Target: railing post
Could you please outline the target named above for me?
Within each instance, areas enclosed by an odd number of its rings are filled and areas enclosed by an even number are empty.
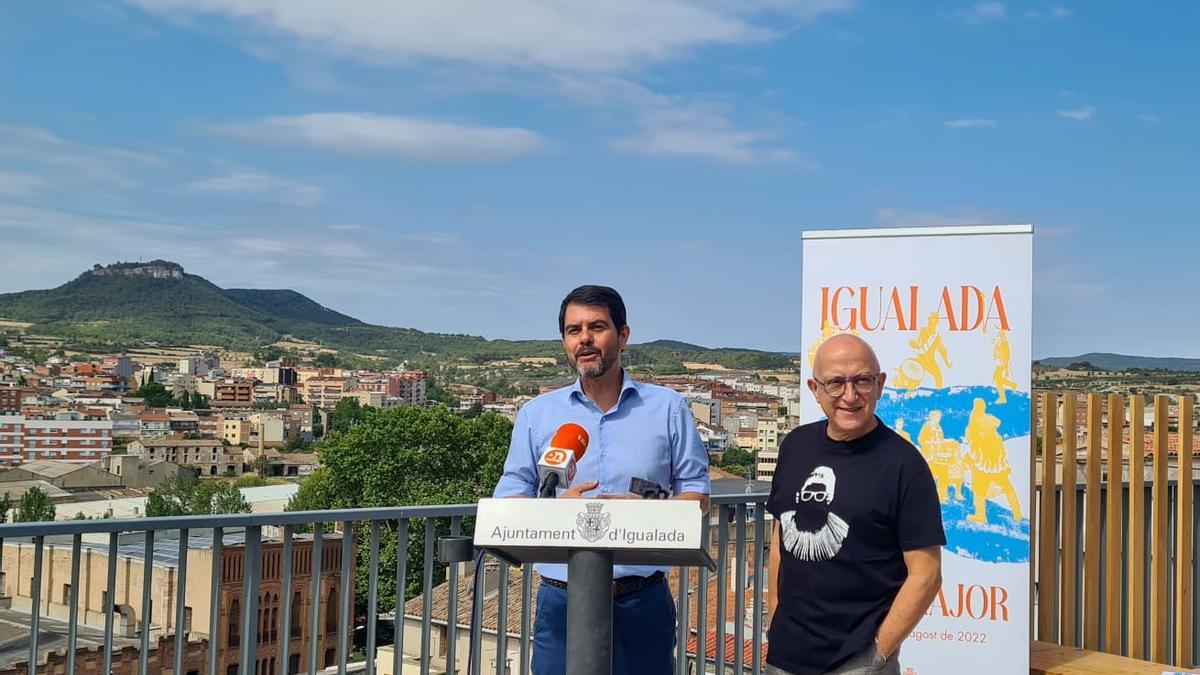
[[[244,558],[243,600],[242,604],[243,612],[240,659],[241,672],[245,675],[257,674],[257,643],[261,629],[261,623],[258,618],[261,559],[260,548],[261,526],[250,526],[245,529]]]
[[[31,590],[31,625],[28,670],[29,675],[34,675],[37,671],[39,638],[40,634],[40,610],[42,590],[41,588],[43,559],[44,537],[38,535],[34,540],[34,566]]]
[[[210,574],[210,610],[209,633],[208,672],[213,675],[222,675],[218,673],[219,640],[222,640],[221,629],[220,601],[221,597],[220,588],[224,580],[223,553],[223,542],[224,530],[220,527],[214,527],[212,537],[212,560]],[[104,672],[110,672],[106,666]]]
[[[339,616],[338,639],[337,653],[339,654],[337,669],[338,675],[346,675],[349,653],[351,649],[350,631],[353,621],[354,587],[354,579],[352,575],[355,560],[354,535],[354,522],[345,520],[342,525],[341,568],[341,585],[342,599]],[[326,610],[331,612],[333,607]]]
[[[143,564],[142,597],[142,624],[140,646],[140,660],[139,671],[140,675],[149,675],[149,649],[153,610],[152,599],[154,539],[155,535],[154,530],[146,530],[145,537]]]
[[[320,602],[322,587],[322,563],[324,547],[323,542],[323,522],[313,523],[313,536],[310,593],[310,605],[311,609],[310,620],[309,647],[309,673],[316,673],[318,669],[318,655],[320,644]]]

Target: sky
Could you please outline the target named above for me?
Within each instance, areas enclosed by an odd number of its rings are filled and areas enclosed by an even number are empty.
[[[583,282],[613,285],[627,300],[633,342],[672,338],[705,345],[800,351],[801,232],[806,230],[1031,222],[1035,229],[1033,355],[1039,357],[1109,351],[1140,355],[1200,357],[1200,318],[1194,281],[1200,177],[1199,3],[796,0],[138,0],[83,3],[45,0],[4,3],[0,17],[0,206],[0,293],[58,286],[98,263],[166,258],[224,287],[293,288],[332,308],[372,323],[510,339],[555,339],[558,301]]]

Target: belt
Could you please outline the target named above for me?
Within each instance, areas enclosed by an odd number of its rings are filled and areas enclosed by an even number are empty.
[[[620,598],[653,586],[664,581],[666,577],[662,571],[657,571],[648,576],[630,576],[613,579],[613,598]],[[542,576],[541,583],[562,589],[568,589],[567,582]]]

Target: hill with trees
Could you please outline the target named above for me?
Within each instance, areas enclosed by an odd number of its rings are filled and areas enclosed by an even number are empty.
[[[96,266],[57,288],[0,294],[0,319],[32,323],[30,333],[59,337],[83,350],[106,351],[154,345],[212,345],[254,353],[286,337],[304,340],[348,354],[363,354],[398,359],[462,358],[480,363],[525,357],[554,357],[562,361],[561,344],[556,340],[488,340],[480,336],[430,333],[411,328],[372,325],[330,309],[293,290],[223,289],[200,276],[187,273],[179,264],[157,259],[147,263],[122,263]],[[712,363],[735,369],[788,368],[793,357],[785,354],[731,348],[713,349],[672,340],[628,346],[629,364],[642,365],[661,372],[683,372],[683,362]]]

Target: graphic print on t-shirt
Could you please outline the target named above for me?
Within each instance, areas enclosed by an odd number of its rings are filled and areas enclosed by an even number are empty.
[[[838,554],[849,531],[848,523],[829,509],[835,498],[836,476],[830,467],[818,466],[812,471],[795,497],[797,508],[781,514],[782,543],[784,548],[801,561],[818,562],[829,560]]]

